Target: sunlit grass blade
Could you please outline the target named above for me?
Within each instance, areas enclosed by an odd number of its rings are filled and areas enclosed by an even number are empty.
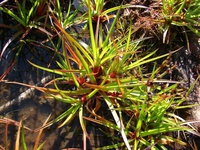
[[[142,5],[138,5],[124,4],[126,5],[122,5],[110,8],[102,12],[102,15],[106,15],[112,12],[117,11],[120,9],[129,8],[139,8],[146,9],[147,7]]]
[[[133,149],[136,150],[138,149],[139,139],[137,139],[141,136],[140,131],[142,127],[142,124],[145,119],[145,110],[147,106],[146,105],[144,101],[142,105],[141,107],[142,107],[139,113],[139,116],[137,122],[136,127],[135,131],[136,129],[135,133],[136,131],[135,135],[136,133],[136,139],[134,141],[134,145]]]
[[[15,14],[14,13],[14,12],[4,7],[5,8],[1,7],[0,6],[0,10],[6,13],[16,20],[21,24],[24,26],[26,26],[26,22],[22,19],[20,18]]]
[[[191,129],[187,127],[182,126],[184,127],[179,126],[175,126],[169,127],[171,126],[167,126],[165,127],[155,129],[151,129],[146,131],[142,131],[140,132],[140,136],[143,137],[151,135],[154,135],[167,132],[180,131],[186,131]]]
[[[75,104],[72,106],[63,113],[56,118],[46,124],[45,125],[38,128],[33,131],[36,132],[37,132],[41,130],[42,129],[44,129],[52,125],[53,124],[58,122],[65,118],[66,118],[64,122],[60,125],[59,124],[59,128],[66,124],[67,123],[72,119],[74,119],[72,118],[76,116],[75,115],[78,110],[80,106],[80,104]]]
[[[41,31],[41,33],[44,33],[48,36],[53,37],[52,33],[48,31],[46,31],[48,30],[43,27],[40,26],[43,24],[39,23],[41,25],[37,25],[34,21],[33,23],[29,23],[29,27],[28,25],[29,28],[33,28],[37,29]]]
[[[65,114],[61,116],[61,115],[57,118],[60,118],[61,119],[67,116],[67,117],[64,122],[60,125],[59,125],[58,129],[59,128],[65,125],[66,124],[76,116],[76,114],[81,107],[80,105],[82,104],[75,104],[77,105],[73,106],[64,113]]]
[[[90,65],[94,66],[94,64],[93,60],[89,55],[79,43],[72,37],[62,28],[61,27],[59,24],[56,24],[56,25],[61,31],[65,36],[67,41],[69,41],[73,47],[76,53],[76,55],[80,60],[83,65],[84,69],[86,70],[87,74],[91,74],[89,77],[94,84],[95,80],[95,79],[93,75],[90,73],[92,72],[90,68]],[[89,61],[92,64],[88,64]],[[83,54],[83,55],[81,54],[82,52]],[[84,54],[84,58],[83,56]]]
[[[41,129],[38,134],[36,140],[33,150],[37,150],[41,149],[45,142],[43,142],[39,147],[39,143],[43,132],[43,129]],[[49,120],[51,116],[51,114],[50,114],[45,121],[42,126],[45,126]]]
[[[117,12],[116,16],[113,21],[109,30],[109,32],[108,32],[104,41],[102,44],[102,48],[104,49],[108,44],[109,38],[110,40],[111,35],[113,32],[115,28],[116,23],[119,17],[120,12],[121,8],[122,7],[120,7]]]
[[[25,86],[31,88],[38,89],[36,90],[40,91],[44,93],[51,94],[61,94],[59,93],[67,94],[69,96],[74,96],[86,93],[91,92],[91,89],[89,88],[81,89],[77,92],[78,91],[66,90],[60,90],[58,91],[57,89],[53,88],[49,88],[41,87],[33,85],[25,84],[26,83],[14,82],[2,80],[2,82],[8,83],[11,84],[16,84]]]
[[[127,149],[130,150],[131,150],[131,147],[128,140],[126,135],[124,131],[124,126],[123,128],[122,123],[116,111],[115,109],[114,111],[114,106],[113,105],[110,101],[108,97],[105,96],[105,100],[107,104],[107,105],[110,110],[115,121],[119,129],[119,131],[121,134]]]
[[[119,129],[117,125],[113,123],[108,120],[105,120],[107,119],[100,117],[102,116],[98,116],[94,115],[99,118],[97,119],[90,118],[83,116],[84,119],[90,121],[104,126],[114,130],[119,131]]]
[[[23,1],[22,5],[20,5],[20,4],[17,0],[16,3],[18,8],[18,12],[19,12],[22,19],[22,20],[26,20],[26,11],[24,6],[25,6],[26,1]]]
[[[22,125],[21,134],[21,139],[23,147],[24,150],[27,150],[27,146],[25,138],[24,129]]]
[[[134,62],[129,65],[124,67],[124,71],[125,71],[129,70],[133,68],[141,65],[144,64],[157,60],[167,56],[170,54],[172,54],[180,50],[181,48],[178,49],[170,53],[164,54],[160,56],[157,56],[153,58],[149,58],[157,52],[155,51],[153,52],[148,54],[135,62]]]
[[[39,0],[36,0],[31,8],[28,13],[26,19],[26,24],[29,24],[30,22],[31,15],[35,14],[34,13],[35,10],[36,12],[36,9],[39,4]]]
[[[85,123],[83,119],[83,104],[79,109],[79,120],[81,127],[83,131],[83,135],[84,133],[89,140],[90,138],[87,132],[85,125]]]
[[[60,93],[55,95],[56,94],[49,94],[48,96],[48,93],[46,97],[45,95],[45,98],[58,100],[59,101],[65,103],[73,104],[77,103],[77,99],[74,99],[68,96],[68,95],[61,92]]]
[[[91,43],[92,53],[94,60],[94,66],[96,66],[99,58],[96,58],[99,56],[97,56],[99,49],[97,47],[97,43],[96,43],[93,29],[92,16],[92,14],[90,6],[88,4],[88,19],[89,27],[90,37]]]
[[[64,75],[64,73],[56,70],[54,69],[49,69],[45,67],[40,66],[33,63],[28,60],[27,60],[29,63],[37,68],[47,71],[53,73],[61,75]]]
[[[61,10],[60,1],[58,0],[56,0],[57,11],[58,15],[58,20],[61,21],[62,21],[63,16],[62,18],[62,16],[63,14]]]
[[[20,136],[22,125],[22,119],[19,124],[16,138],[15,145],[15,150],[20,150]]]
[[[200,31],[196,29],[189,25],[186,27],[189,28],[189,29],[200,37]]]
[[[46,142],[45,140],[44,142],[43,142],[38,146],[37,150],[41,150]]]

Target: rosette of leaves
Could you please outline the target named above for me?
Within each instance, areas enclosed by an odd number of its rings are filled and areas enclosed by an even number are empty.
[[[199,32],[198,28],[200,25],[199,21],[200,15],[200,2],[197,0],[183,0],[179,1],[175,0],[162,0],[162,15],[164,18],[164,28],[163,41],[165,44],[166,40],[169,40],[170,34],[170,30],[169,32],[170,27],[175,26],[182,27],[186,27],[186,29],[184,28],[182,28],[183,31],[187,29],[187,28],[194,33],[199,36],[200,36],[200,32]]]
[[[72,12],[67,11],[65,14],[63,13],[65,8],[61,7],[62,3],[58,0],[54,1],[40,0],[26,0],[20,1],[22,0],[18,0],[14,1],[3,1],[0,6],[1,15],[2,19],[1,20],[0,27],[4,29],[1,33],[2,43],[2,48],[0,54],[0,61],[6,61],[9,66],[0,77],[0,81],[7,75],[21,56],[25,56],[35,58],[39,60],[48,55],[50,55],[50,60],[44,60],[49,64],[53,58],[51,59],[54,55],[54,50],[49,45],[49,39],[58,43],[60,42],[60,39],[57,39],[56,33],[54,32],[49,14],[54,14],[58,20],[63,19],[63,25],[66,29],[72,26],[72,25],[82,23],[79,21],[79,18],[84,18],[80,15],[78,18],[77,14],[79,8]],[[70,0],[69,3],[64,7],[68,7],[68,11],[72,6]],[[8,55],[12,56],[10,60],[6,59]],[[76,19],[73,18],[76,16]]]
[[[33,45],[37,45],[39,43],[38,42],[35,38],[39,33],[40,35],[41,40],[43,40],[42,37],[52,36],[53,35],[49,32],[50,28],[45,21],[44,21],[47,14],[47,3],[45,0],[27,1],[25,0],[21,2],[16,0],[16,1],[3,1],[0,7],[0,11],[2,12],[2,18],[0,26],[4,29],[2,32],[2,38],[3,43],[0,55],[0,60],[2,60],[2,57],[9,57],[3,55],[9,55],[11,50],[14,54],[13,59],[11,59],[10,67],[8,68],[0,78],[4,78],[6,75],[12,68],[21,52],[24,48],[25,46],[28,50],[28,43]]]
[[[123,147],[134,150],[148,148],[161,149],[165,149],[164,144],[171,142],[178,142],[185,145],[181,140],[175,139],[165,134],[167,132],[188,130],[188,128],[182,125],[179,117],[174,114],[175,109],[185,100],[182,96],[182,91],[178,87],[178,82],[165,80],[161,78],[169,72],[167,71],[162,72],[167,65],[165,60],[161,66],[154,66],[152,73],[145,73],[145,64],[149,63],[161,58],[167,57],[170,54],[165,54],[161,56],[155,56],[156,51],[141,53],[144,42],[150,38],[142,36],[138,39],[133,40],[134,31],[130,20],[130,26],[125,36],[119,35],[115,40],[113,37],[114,30],[117,30],[116,25],[122,6],[116,7],[110,10],[118,10],[114,16],[112,12],[113,19],[110,23],[109,30],[105,28],[106,25],[103,19],[105,17],[109,18],[109,11],[103,11],[103,7],[104,1],[96,1],[93,3],[87,0],[85,4],[88,8],[88,21],[86,22],[89,32],[89,43],[74,38],[63,28],[61,20],[53,16],[54,25],[55,29],[59,36],[62,43],[62,52],[57,54],[60,60],[56,62],[59,68],[55,69],[46,68],[30,62],[34,66],[40,69],[56,74],[55,78],[48,84],[52,84],[55,88],[41,87],[34,87],[45,93],[50,97],[61,102],[69,104],[69,108],[57,117],[39,129],[48,127],[57,122],[61,122],[60,127],[65,125],[74,119],[74,117],[78,114],[80,125],[83,131],[84,137],[90,138],[87,132],[87,126],[86,122],[89,121],[105,126],[120,133],[121,135],[115,144],[103,147],[103,149],[107,149]],[[112,115],[113,119],[107,118],[97,113],[102,110],[102,107],[106,107],[108,112]],[[63,89],[59,87],[60,83],[73,88],[67,89]],[[57,52],[59,48],[52,42],[52,46]],[[94,8],[99,9],[94,11]]]

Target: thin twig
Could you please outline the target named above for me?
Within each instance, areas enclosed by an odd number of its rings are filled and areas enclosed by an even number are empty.
[[[22,102],[22,101],[27,99],[29,95],[30,96],[35,90],[35,88],[33,87],[28,89],[24,92],[22,93],[18,96],[19,97],[13,99],[13,100],[10,101],[5,104],[4,103],[1,107],[0,105],[0,113],[4,111],[10,107],[18,103],[18,104]],[[48,76],[47,76],[41,79],[41,81],[34,86],[42,86],[50,80],[52,79],[52,76],[50,75]],[[3,81],[6,83],[6,81],[2,80]]]

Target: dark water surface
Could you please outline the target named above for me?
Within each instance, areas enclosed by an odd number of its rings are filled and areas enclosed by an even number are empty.
[[[68,105],[51,99],[47,99],[44,94],[33,89],[32,92],[21,102],[0,110],[0,114],[1,118],[4,117],[19,121],[23,119],[23,124],[32,130],[36,129],[42,126],[42,125],[51,113],[51,119],[56,117],[67,109]],[[14,81],[34,85],[40,83],[43,78],[52,74],[33,68],[27,61],[27,59],[42,66],[47,66],[49,64],[56,68],[55,61],[51,61],[53,54],[42,49],[37,49],[39,55],[33,57],[30,47],[26,47],[20,55],[11,70],[3,80]],[[78,148],[82,149],[83,145],[82,136],[82,132],[80,127],[78,118],[75,118],[73,121],[61,128],[57,128],[58,125],[56,124],[44,130],[41,138],[40,143],[46,141],[43,147],[44,150],[52,150],[70,148]],[[200,48],[197,36],[193,36],[190,38],[191,42],[191,55],[186,54],[185,48],[175,55],[173,62],[177,64],[178,71],[174,72],[174,78],[180,81],[184,80],[187,88],[192,85],[197,77],[197,73],[199,68]],[[4,83],[5,82],[0,82],[0,107],[14,99],[16,99],[29,88],[21,85]],[[103,132],[101,131],[99,126],[92,123],[87,123],[87,130],[92,140],[87,140],[88,149],[93,149],[97,147],[111,144],[109,140]],[[17,53],[11,49],[7,49],[4,54],[0,62],[0,76],[10,67],[13,57]],[[8,129],[8,141],[9,149],[14,149],[17,131],[17,127],[9,124]],[[25,137],[28,149],[33,149],[38,133],[25,130]],[[200,103],[200,88],[198,83],[188,98],[190,103]],[[197,106],[185,116],[182,116],[190,120],[200,120],[200,107]],[[5,146],[4,140],[6,125],[0,122],[0,146]],[[8,39],[6,37],[0,40],[0,50],[2,50],[3,46]],[[198,146],[200,139],[195,136]],[[104,130],[109,134],[115,134],[108,130]],[[196,123],[197,130],[200,126],[200,125]],[[11,48],[14,45],[10,45]]]
[[[0,109],[1,107],[0,113],[1,117],[12,119],[18,122],[23,119],[23,125],[33,130],[41,127],[51,113],[51,119],[55,118],[68,108],[68,105],[51,99],[47,99],[44,94],[37,90],[33,90],[27,94],[23,101],[19,102],[18,98],[20,97],[20,94],[24,93],[31,88],[20,85],[1,82],[0,85]],[[58,124],[53,125],[50,127],[44,130],[40,143],[46,141],[43,147],[44,150],[51,150],[69,148],[83,148],[82,134],[82,130],[79,123],[78,117],[70,123],[61,128],[57,128]],[[41,82],[44,77],[49,77],[53,80],[53,76],[51,74],[35,68],[30,65],[27,61],[27,59],[30,59],[29,54],[21,55],[21,56],[3,80],[20,82],[32,85],[35,85]],[[87,141],[87,145],[88,149],[92,149],[95,147],[111,144],[108,139],[105,138],[105,134],[101,131],[99,126],[92,123],[87,123],[87,129],[88,133],[91,139]],[[17,126],[9,125],[8,128],[8,141],[9,149],[14,149],[16,138]],[[33,149],[38,133],[38,132],[35,133],[31,131],[25,130],[25,138],[28,149]],[[13,58],[11,53],[5,54],[5,57],[1,60],[0,65],[0,74],[3,74],[10,65],[8,62]],[[0,123],[0,141],[0,145],[4,146],[5,124]],[[5,104],[14,100],[15,98],[16,103],[6,108],[2,108]],[[42,61],[38,60],[38,57],[31,60],[38,64],[44,65]],[[47,61],[49,57],[45,54]],[[49,55],[50,58],[53,55]],[[41,84],[38,85],[42,86]]]

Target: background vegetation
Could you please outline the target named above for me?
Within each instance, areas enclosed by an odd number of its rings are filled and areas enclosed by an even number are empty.
[[[197,106],[194,102],[188,103],[190,96],[196,89],[198,85],[198,61],[193,59],[192,81],[188,78],[185,60],[190,61],[194,57],[198,58],[199,54],[198,36],[200,36],[199,28],[200,4],[199,0],[189,0],[123,1],[85,0],[79,3],[75,1],[45,0],[22,0],[8,1],[4,0],[0,4],[1,49],[0,58],[1,63],[10,64],[2,70],[0,78],[1,83],[25,86],[32,90],[36,89],[44,94],[48,101],[57,101],[64,105],[63,109],[43,120],[42,126],[31,129],[25,125],[26,118],[16,120],[2,115],[0,122],[5,125],[4,139],[1,145],[1,149],[9,149],[10,145],[9,126],[13,125],[17,127],[16,134],[13,139],[15,149],[43,149],[48,138],[42,135],[47,130],[54,130],[69,126],[74,135],[82,134],[82,144],[72,146],[76,148],[89,149],[153,149],[182,148],[198,149],[195,138],[188,140],[187,134],[195,136],[199,135],[197,127],[193,126],[194,120],[187,120],[186,116],[181,116],[180,113]],[[47,82],[39,76],[35,77],[41,79],[41,84],[34,85],[11,80],[7,78],[17,65],[22,68],[28,66],[42,70],[50,75]],[[103,137],[107,139],[109,144],[101,143],[101,139],[96,139],[94,147],[90,146],[92,136],[88,132],[91,128],[91,124],[96,127]],[[25,135],[37,132],[37,138],[31,139],[32,143],[30,146]],[[57,148],[69,148],[60,141]],[[2,105],[2,111],[6,111],[7,105]],[[193,37],[195,46],[190,44]],[[72,126],[78,126],[74,132]],[[23,66],[19,65],[23,59]],[[17,100],[26,98],[22,96]],[[67,132],[63,137],[68,137]]]

